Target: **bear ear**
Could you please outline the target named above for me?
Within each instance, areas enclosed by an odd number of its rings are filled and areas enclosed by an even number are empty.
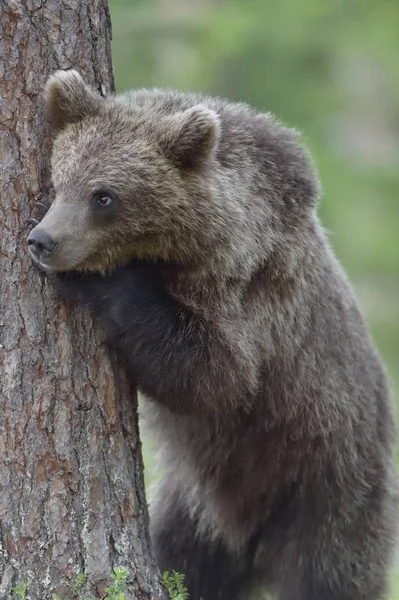
[[[80,74],[76,70],[57,71],[48,79],[45,90],[45,109],[46,117],[55,131],[59,131],[69,124],[78,122],[85,117],[94,115],[99,112],[104,99],[86,84]]]
[[[198,105],[192,108],[168,118],[166,129],[162,137],[161,144],[167,155],[179,166],[186,168],[194,168],[199,167],[214,155],[217,148],[218,140],[220,136],[221,128],[220,120],[217,114],[206,106]]]

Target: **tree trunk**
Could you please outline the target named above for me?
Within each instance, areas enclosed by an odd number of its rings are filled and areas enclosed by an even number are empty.
[[[50,286],[36,271],[27,255],[28,219],[38,198],[45,202],[50,193],[49,174],[50,133],[44,121],[42,92],[47,76],[57,68],[76,68],[103,92],[109,91],[113,84],[110,50],[110,20],[105,0],[0,0],[0,403],[0,599],[12,598],[12,587],[29,582],[27,598],[34,600],[49,600],[55,592],[63,599],[70,593],[75,575],[84,573],[87,577],[88,596],[101,597],[113,566],[125,567],[128,571],[127,597],[136,600],[163,598],[156,567],[149,545],[147,510],[143,484],[141,450],[138,432],[135,390],[130,389],[123,371],[101,341],[101,336],[88,316],[57,300]]]

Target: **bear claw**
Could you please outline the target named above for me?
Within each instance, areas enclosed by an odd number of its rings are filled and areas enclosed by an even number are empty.
[[[49,206],[46,204],[40,201],[36,201],[34,205],[46,211],[46,213],[49,209]]]

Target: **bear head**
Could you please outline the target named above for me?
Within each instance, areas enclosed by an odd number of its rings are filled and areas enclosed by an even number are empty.
[[[298,223],[312,216],[318,185],[306,152],[296,142],[296,133],[279,125],[270,115],[259,114],[246,106],[194,95],[162,90],[140,90],[126,95],[104,97],[88,86],[76,70],[57,71],[48,81],[45,92],[46,115],[55,134],[52,155],[52,178],[56,196],[43,220],[32,231],[28,240],[32,256],[43,268],[56,271],[79,270],[107,272],[134,259],[172,261],[178,264],[224,261],[230,273],[236,273],[238,268],[252,270],[270,256],[287,233],[291,238],[299,230]]]

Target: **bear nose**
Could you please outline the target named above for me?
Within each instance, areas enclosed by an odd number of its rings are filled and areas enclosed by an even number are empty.
[[[41,255],[45,251],[50,254],[54,251],[57,245],[48,233],[42,229],[35,227],[30,233],[28,237],[28,244],[31,249],[35,255]]]

